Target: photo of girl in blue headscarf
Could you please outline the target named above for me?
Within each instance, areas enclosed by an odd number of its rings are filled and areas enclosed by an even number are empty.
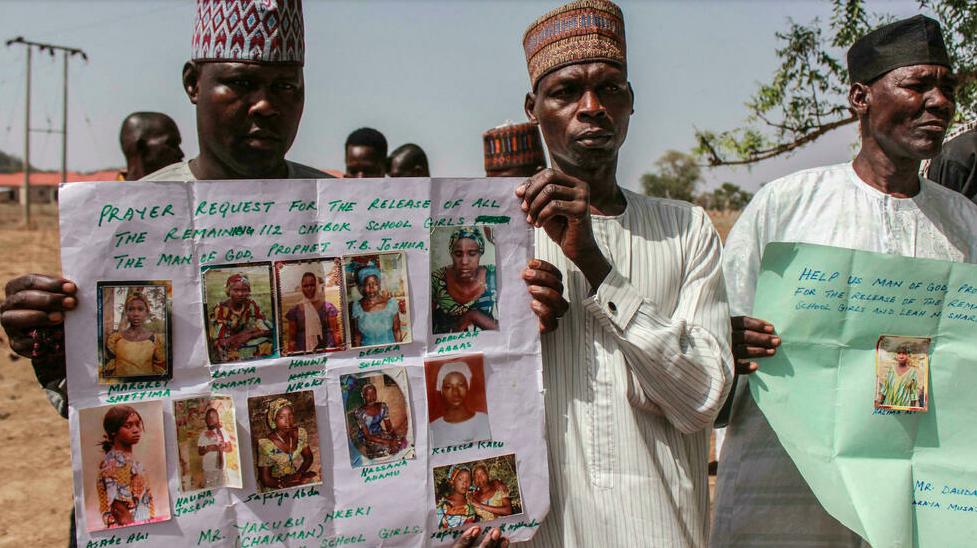
[[[351,339],[351,347],[369,347],[410,342],[410,319],[407,294],[406,256],[402,252],[353,256],[344,258],[348,297]]]

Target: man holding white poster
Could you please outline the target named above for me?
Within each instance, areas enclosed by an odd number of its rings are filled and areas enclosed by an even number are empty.
[[[304,26],[300,0],[197,0],[192,43],[192,58],[183,68],[183,85],[189,99],[196,106],[197,128],[200,153],[194,160],[178,162],[146,176],[142,180],[168,180],[172,181],[280,178],[312,179],[333,178],[328,173],[284,159],[297,133],[304,105]],[[6,299],[2,305],[2,324],[14,351],[31,359],[39,382],[46,389],[49,401],[67,419],[67,392],[64,359],[63,313],[75,309],[77,288],[73,282],[51,275],[31,274],[12,279],[6,286]],[[246,31],[247,17],[224,17],[223,11],[254,14],[259,20],[254,34]],[[226,40],[236,35],[248,35],[256,47],[231,47]]]
[[[954,115],[956,78],[946,51],[939,23],[922,15],[884,26],[858,39],[847,53],[851,84],[848,103],[859,119],[862,148],[852,163],[800,171],[764,186],[745,210],[727,238],[724,265],[732,314],[734,352],[739,374],[750,374],[759,367],[754,359],[774,355],[781,342],[770,322],[750,317],[763,250],[768,242],[803,242],[891,254],[964,262],[977,262],[977,208],[963,196],[918,176],[920,161],[938,155],[947,127]],[[749,547],[768,545],[831,548],[865,546],[864,541],[823,509],[753,399],[746,391],[748,377],[740,377],[719,469],[711,546],[718,548]]]
[[[709,521],[708,452],[711,425],[728,392],[733,373],[719,237],[703,210],[689,203],[645,197],[619,187],[616,177],[618,152],[626,137],[635,98],[627,77],[622,11],[605,0],[584,0],[560,7],[535,21],[523,35],[532,87],[525,100],[526,115],[540,126],[554,168],[537,173],[516,191],[528,222],[536,226],[536,256],[564,271],[569,308],[558,329],[542,338],[549,457],[551,511],[530,545],[549,547],[625,546],[635,545],[705,548]],[[532,267],[524,275],[533,285],[542,284],[548,275]],[[534,297],[547,291],[541,287],[530,287]]]
[[[304,105],[304,31],[301,4],[298,0],[278,0],[271,2],[252,0],[197,0],[192,43],[192,58],[183,68],[183,85],[189,99],[196,107],[197,126],[200,154],[192,160],[178,162],[146,176],[142,180],[173,181],[287,178],[296,179],[334,178],[328,173],[284,159],[297,133]],[[63,313],[74,308],[76,287],[72,282],[50,275],[25,275],[10,281],[6,287],[7,298],[3,304],[2,322],[15,351],[33,360],[38,379],[48,390],[49,398],[63,416],[67,416],[64,364],[62,331]],[[226,40],[237,33],[247,35],[245,17],[224,17],[221,8],[236,12],[253,12],[259,17],[258,34],[253,37],[255,47],[230,47]]]

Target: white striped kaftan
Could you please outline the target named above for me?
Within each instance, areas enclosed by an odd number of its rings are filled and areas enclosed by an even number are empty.
[[[556,331],[542,337],[546,422],[549,457],[551,510],[529,546],[552,548],[631,546],[698,548],[706,547],[709,515],[708,461],[710,428],[727,394],[732,378],[732,358],[729,348],[729,318],[721,266],[721,241],[703,209],[687,203],[646,197],[624,189],[627,206],[620,216],[593,216],[593,229],[598,245],[613,268],[594,295],[585,278],[541,229],[536,231],[536,255],[561,269],[570,306]]]

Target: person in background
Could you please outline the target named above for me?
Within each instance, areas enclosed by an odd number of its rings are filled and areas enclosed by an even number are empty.
[[[492,243],[490,227],[473,227],[456,227],[449,238],[448,249],[452,264],[438,268],[431,274],[432,332],[436,334],[461,332],[470,329],[499,330],[498,314],[497,273],[495,264],[480,265],[485,250],[486,240]]]
[[[126,297],[123,307],[123,317],[118,330],[109,336],[106,345],[109,359],[103,369],[103,377],[133,377],[165,374],[167,366],[166,344],[162,335],[150,331],[147,327],[152,318],[151,308],[149,300],[142,292],[133,292]]]
[[[417,144],[409,143],[396,148],[390,155],[388,159],[388,166],[387,175],[392,178],[401,177],[430,177],[430,173],[426,154]]]
[[[515,189],[527,222],[535,227],[536,257],[563,271],[569,308],[556,330],[541,337],[546,429],[550,468],[550,513],[527,546],[551,548],[637,545],[680,548],[704,548],[707,543],[710,507],[707,468],[711,427],[727,395],[733,379],[733,361],[728,343],[730,326],[722,271],[720,239],[704,210],[689,203],[643,196],[621,187],[616,176],[620,148],[624,145],[634,104],[634,93],[628,79],[624,22],[620,8],[607,0],[579,0],[550,12],[529,26],[523,38],[531,86],[524,101],[528,120],[539,124],[553,168],[540,171]],[[546,278],[533,266],[522,275]]]
[[[144,466],[133,457],[133,448],[140,440],[145,427],[140,414],[132,407],[125,405],[116,405],[109,408],[103,418],[103,426],[105,433],[101,446],[105,454],[99,466],[96,487],[102,518],[107,528],[126,526],[155,519],[154,503],[150,488],[150,482]]]
[[[487,131],[483,134],[484,158],[486,177],[529,177],[546,168],[545,154],[538,124],[528,123],[515,124],[507,123]]]
[[[948,133],[944,141],[941,153],[930,163],[926,172],[927,178],[945,187],[963,194],[977,204],[977,120],[959,125]]]
[[[403,337],[400,325],[399,304],[397,299],[383,294],[382,287],[382,274],[375,265],[371,264],[357,270],[356,277],[361,298],[350,304],[350,325],[354,347],[401,343]]]
[[[724,267],[732,315],[732,339],[738,379],[718,471],[710,547],[733,548],[765,546],[819,548],[854,548],[867,546],[861,538],[830,515],[821,505],[748,391],[751,373],[761,366],[754,359],[775,355],[782,341],[774,325],[762,319],[745,316],[752,310],[764,246],[773,241],[819,244],[872,252],[959,262],[977,263],[977,207],[961,195],[919,176],[920,161],[937,155],[955,111],[956,80],[938,22],[920,15],[881,27],[857,39],[847,53],[850,84],[848,99],[851,110],[858,116],[861,147],[853,162],[800,171],[764,185],[739,217],[725,241]]]
[[[483,412],[472,410],[467,400],[471,385],[472,371],[465,361],[455,361],[443,364],[439,369],[435,386],[440,395],[443,407],[443,415],[429,424],[432,447],[445,447],[450,445],[487,440],[491,437],[488,415]]]
[[[287,352],[310,352],[337,347],[337,335],[341,334],[339,326],[339,310],[331,303],[325,300],[320,290],[319,276],[312,272],[305,272],[301,279],[301,291],[303,295],[302,301],[291,308],[284,316],[288,326]]]
[[[318,474],[309,471],[314,461],[314,455],[308,443],[308,434],[305,428],[299,426],[294,414],[294,408],[291,401],[284,397],[275,399],[269,403],[265,419],[269,428],[268,436],[257,440],[256,448],[258,473],[258,478],[264,487],[261,491],[275,490],[305,484],[317,480]]]
[[[346,178],[381,178],[386,174],[387,154],[387,142],[382,133],[372,128],[363,127],[352,132],[347,138],[345,145],[345,152]]]
[[[228,434],[221,424],[219,411],[211,406],[206,411],[204,419],[206,427],[200,434],[197,441],[198,453],[202,458],[202,468],[204,476],[204,488],[222,488],[227,482],[225,453],[230,453],[233,449],[233,444]]]
[[[119,137],[121,148],[126,160],[126,170],[119,173],[119,180],[135,181],[162,168],[182,160],[184,155],[180,147],[182,141],[180,132],[175,122],[166,114],[155,112],[135,112],[126,117],[122,124]]]

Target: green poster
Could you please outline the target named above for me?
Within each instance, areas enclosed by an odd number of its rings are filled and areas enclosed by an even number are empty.
[[[977,265],[920,259],[809,244],[771,243],[765,249],[758,282],[753,316],[772,322],[783,342],[775,357],[765,359],[750,381],[750,391],[796,465],[826,510],[877,548],[948,548],[974,545],[977,534],[977,288]]]

